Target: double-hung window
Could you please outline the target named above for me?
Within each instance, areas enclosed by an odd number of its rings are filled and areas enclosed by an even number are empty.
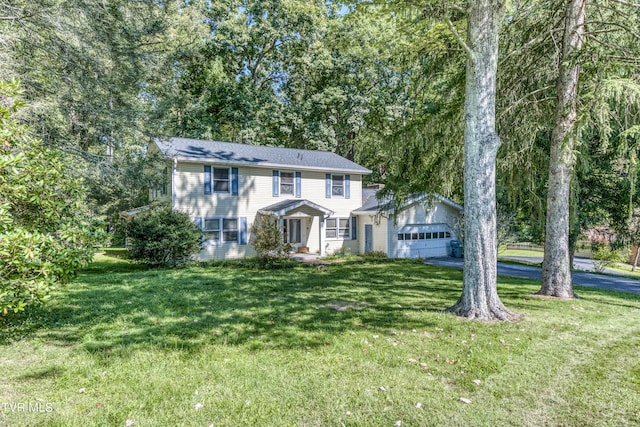
[[[327,239],[350,239],[354,238],[352,231],[352,219],[348,218],[330,218],[326,220],[325,227],[325,235]]]
[[[227,168],[213,167],[209,165],[204,165],[204,194],[207,195],[215,193],[225,193],[234,195],[238,195],[238,168]]]
[[[344,190],[344,175],[332,175],[331,194],[335,197],[343,197],[345,193]]]
[[[230,193],[230,176],[228,168],[213,168],[213,191],[217,193]]]
[[[278,197],[283,196],[301,198],[302,174],[298,171],[288,171],[272,170],[272,197]]]
[[[200,223],[207,240],[214,244],[227,243],[237,243],[246,244],[246,236],[247,222],[245,217],[237,218],[206,217],[208,218],[201,218]]]
[[[326,198],[334,198],[332,197],[350,199],[350,189],[351,175],[345,174],[336,174],[326,173]]]
[[[280,171],[280,195],[289,195],[293,196],[295,191],[295,187],[294,172],[290,172]]]
[[[331,239],[336,239],[338,236],[338,232],[337,221],[339,221],[335,218],[331,218],[326,220],[325,231],[326,229],[326,238]]]
[[[223,227],[223,242],[238,242],[238,235],[239,237],[238,228],[238,219],[222,219]]]
[[[216,242],[220,242],[220,222],[219,218],[205,218],[203,225],[203,232],[208,236],[208,240],[212,240]]]

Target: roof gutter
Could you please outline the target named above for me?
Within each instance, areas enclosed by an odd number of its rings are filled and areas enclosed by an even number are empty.
[[[217,164],[229,166],[249,167],[267,169],[280,169],[299,170],[323,172],[332,172],[349,173],[363,175],[368,175],[372,173],[370,169],[363,168],[363,170],[342,168],[319,167],[299,166],[301,165],[286,164],[264,163],[254,164],[242,162],[235,162],[204,159],[191,159],[174,157],[166,154],[164,155],[175,161],[179,160],[184,163],[199,164]]]

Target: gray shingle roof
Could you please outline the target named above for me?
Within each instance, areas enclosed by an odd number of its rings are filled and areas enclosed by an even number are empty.
[[[361,207],[352,212],[357,213],[375,213],[381,210],[387,209],[391,207],[391,198],[387,197],[382,200],[378,200],[376,195],[379,189],[363,188],[362,192],[363,204]]]
[[[365,188],[362,193],[363,197],[363,205],[359,208],[353,211],[353,213],[360,213],[362,214],[383,211],[389,213],[394,213],[395,209],[392,197],[388,196],[381,200],[377,199],[376,195],[379,190],[375,189]],[[416,194],[408,198],[403,206],[400,210],[401,211],[414,203],[428,200],[430,196],[427,194]],[[438,194],[432,195],[435,199],[460,211],[462,211],[463,207],[449,199]]]
[[[270,168],[275,167],[281,167],[305,170],[334,171],[362,174],[370,174],[370,170],[336,154],[330,152],[262,146],[182,138],[155,139],[156,145],[165,156],[179,160],[216,163]]]
[[[302,206],[308,207],[328,216],[332,215],[334,212],[320,205],[305,199],[289,199],[276,203],[266,207],[259,210],[260,213],[274,213],[280,216],[285,215],[289,212]]]

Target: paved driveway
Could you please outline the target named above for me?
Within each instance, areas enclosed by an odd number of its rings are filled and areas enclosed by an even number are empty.
[[[597,272],[595,261],[589,258],[575,257],[574,260],[574,266],[576,270],[588,272]],[[538,257],[526,256],[505,256],[503,257],[499,256],[499,260],[501,259],[527,262],[541,264],[543,260],[542,256]],[[614,271],[616,270],[605,269],[604,272],[608,274],[619,275],[624,275],[619,272]]]
[[[640,281],[626,278],[585,272],[572,272],[573,285],[626,292],[640,294]],[[541,268],[537,267],[498,262],[497,265],[498,275],[541,280]],[[425,261],[426,264],[463,269],[463,259],[459,258],[445,257],[440,258],[430,258]]]

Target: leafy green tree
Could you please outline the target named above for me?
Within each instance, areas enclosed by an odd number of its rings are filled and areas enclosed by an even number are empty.
[[[22,112],[20,119],[30,125],[44,143],[61,149],[74,166],[68,173],[82,179],[89,190],[87,201],[94,213],[113,219],[117,211],[140,206],[146,203],[147,190],[160,178],[139,171],[147,171],[144,147],[154,137],[158,136],[162,125],[153,114],[160,102],[153,94],[169,91],[172,76],[165,68],[176,56],[206,37],[206,26],[200,11],[201,2],[143,0],[134,2],[122,0],[17,0],[9,2],[0,2],[0,28],[4,59],[0,63],[0,78],[18,76],[22,80],[28,105]]]
[[[176,266],[192,261],[202,247],[202,233],[199,227],[193,223],[187,214],[175,211],[167,207],[160,207],[139,215],[131,220],[127,228],[127,234],[130,239],[129,253],[131,258],[151,266]]]
[[[85,207],[84,190],[79,179],[70,177],[68,173],[70,165],[59,150],[45,146],[42,142],[31,137],[30,130],[16,121],[14,116],[23,104],[16,97],[21,94],[18,83],[0,83],[0,95],[2,103],[0,107],[0,311],[5,315],[23,310],[27,306],[43,302],[53,287],[68,282],[91,260],[102,235]]]
[[[638,22],[637,10],[630,3],[604,0],[558,2],[542,0],[520,4],[514,10],[504,38],[506,55],[501,61],[503,73],[500,114],[505,146],[503,150],[502,179],[507,189],[505,202],[521,213],[546,241],[543,283],[540,293],[563,297],[572,296],[570,269],[575,244],[580,233],[585,227],[604,224],[614,213],[609,202],[619,191],[597,176],[611,173],[615,169],[600,169],[601,160],[617,150],[619,137],[638,123],[637,108],[638,104],[637,51],[637,35],[634,30]],[[589,202],[599,195],[606,195],[599,206]],[[617,209],[625,216],[625,203],[617,203]],[[601,193],[600,188],[615,190]],[[601,215],[606,204],[608,213]]]

